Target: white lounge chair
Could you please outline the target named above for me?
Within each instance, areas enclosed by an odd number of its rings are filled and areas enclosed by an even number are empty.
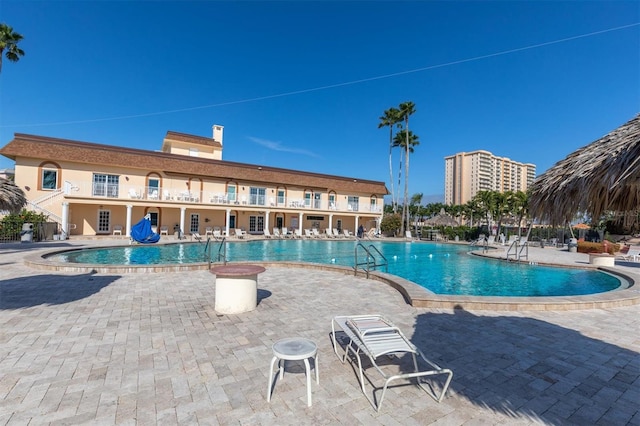
[[[331,229],[330,228],[326,228],[325,231],[325,236],[328,238],[334,238],[334,236]]]
[[[283,227],[281,231],[282,237],[285,238],[289,238],[291,236],[288,232],[288,229],[285,227]]]
[[[241,229],[237,229],[236,227],[235,232],[235,236],[239,239],[244,239],[245,234]]]
[[[293,237],[295,238],[302,239],[302,235],[299,229],[297,227],[293,232]]]
[[[272,236],[270,232],[267,228],[264,228],[263,232],[266,239],[267,238],[269,239],[272,238]]]
[[[342,238],[344,235],[339,232],[337,228],[333,228],[333,234],[335,238]]]
[[[141,199],[140,194],[138,194],[134,188],[130,188],[129,190],[129,194],[130,198],[135,199]]]
[[[122,235],[122,229],[123,229],[122,225],[114,225],[113,230],[113,235]]]
[[[208,226],[206,227],[205,228],[205,236],[212,236],[213,234],[213,228],[209,226]]]
[[[192,232],[191,235],[192,240],[194,239],[200,242],[202,240],[202,236],[197,232]]]
[[[343,229],[343,235],[347,238],[353,237],[352,236],[352,235],[350,231],[346,229]]]
[[[307,238],[311,238],[312,236],[311,230],[309,229],[304,229],[304,236]]]
[[[215,240],[219,240],[223,237],[220,229],[216,229],[214,228],[212,235]]]
[[[636,262],[640,261],[640,247],[636,246],[630,246],[627,252],[626,253],[622,253],[622,251],[618,256],[617,254],[616,259],[626,261],[631,261]]]
[[[318,230],[319,229],[313,228],[312,227],[311,233],[312,231],[312,236],[315,238],[321,238],[321,236]]]
[[[281,238],[281,234],[279,229],[276,227],[274,227],[273,230],[273,236],[277,238]]]
[[[453,374],[451,370],[442,368],[425,357],[421,350],[411,343],[398,328],[381,315],[360,315],[356,316],[337,316],[332,319],[332,329],[331,334],[334,351],[343,364],[348,358],[350,362],[358,361],[358,376],[362,391],[374,408],[378,411],[384,399],[386,391],[391,382],[400,379],[416,379],[416,384],[435,400],[441,402],[450,384]],[[368,394],[365,389],[365,377],[363,370],[361,355],[363,354],[368,357],[373,367],[382,375],[385,380],[379,400],[376,405],[373,397]],[[381,357],[400,357],[405,354],[411,354],[415,371],[390,375],[386,373],[378,363]],[[423,385],[424,377],[446,375],[445,380],[438,395],[436,383],[431,383],[427,386]],[[425,369],[418,366],[417,354],[429,367]],[[344,353],[341,357],[338,351],[339,339],[344,347]],[[367,377],[366,379],[374,386],[373,381]],[[353,356],[349,358],[349,351]],[[378,388],[374,388],[374,395]],[[339,332],[341,337],[336,337]]]
[[[406,230],[405,233],[405,235],[406,239],[411,240],[413,240],[412,234],[410,230]]]
[[[168,237],[168,226],[164,225],[160,227],[160,235],[167,235]]]

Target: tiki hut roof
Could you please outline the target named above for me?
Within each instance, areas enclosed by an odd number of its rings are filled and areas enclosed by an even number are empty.
[[[459,226],[458,222],[452,217],[448,214],[442,208],[441,212],[430,218],[425,221],[426,224],[432,226]]]
[[[12,181],[0,177],[0,211],[4,210],[12,212],[17,212],[26,204],[26,200],[24,192]]]
[[[572,220],[578,212],[588,213],[594,218],[598,218],[606,211],[632,211],[640,208],[640,113],[637,116],[605,136],[584,147],[579,149],[538,177],[532,186],[529,208],[530,212],[534,217],[549,221],[554,224],[561,224]]]

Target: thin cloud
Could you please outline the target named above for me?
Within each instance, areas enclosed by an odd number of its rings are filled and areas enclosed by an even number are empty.
[[[273,141],[255,137],[249,136],[248,139],[255,143],[274,151],[287,152],[304,155],[317,158],[320,158],[320,156],[313,152],[307,150],[295,148],[288,147],[277,141]]]

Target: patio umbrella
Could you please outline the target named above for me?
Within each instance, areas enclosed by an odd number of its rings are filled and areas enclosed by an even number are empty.
[[[640,113],[637,116],[605,136],[584,147],[579,149],[538,177],[532,185],[529,206],[530,213],[537,218],[549,221],[553,224],[561,224],[569,221],[579,212],[589,213],[593,218],[598,218],[607,210],[623,212],[637,210],[640,206]]]
[[[0,177],[0,210],[7,210],[11,212],[18,212],[26,203],[26,198],[24,193],[14,182]]]

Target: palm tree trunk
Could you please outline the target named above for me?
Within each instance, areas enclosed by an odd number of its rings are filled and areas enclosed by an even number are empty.
[[[389,158],[390,178],[391,192],[392,200],[393,212],[396,213],[396,209],[395,198],[393,182],[392,161],[393,136],[393,126],[390,125],[390,135],[389,154]]]

